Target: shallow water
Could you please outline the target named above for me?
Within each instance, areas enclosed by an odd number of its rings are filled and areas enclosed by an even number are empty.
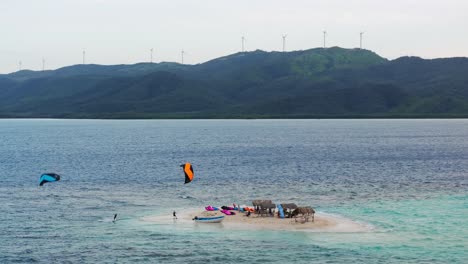
[[[468,174],[468,120],[160,120],[156,121],[44,120],[0,120],[0,167],[3,173],[0,195],[0,263],[52,262],[65,263],[114,263],[147,262],[194,263],[217,262],[234,263],[248,261],[275,263],[295,262],[334,263],[462,263],[467,258]],[[189,208],[236,203],[249,204],[251,200],[264,198],[313,206],[322,212],[344,217],[373,227],[371,232],[331,233],[315,233],[259,230],[231,231],[222,228],[171,224],[162,225],[141,221],[143,216],[167,214]],[[196,174],[195,181],[185,186],[179,163],[192,161]],[[50,171],[62,174],[62,181],[38,187],[39,174]],[[114,225],[111,221],[114,213],[119,213],[119,221]]]

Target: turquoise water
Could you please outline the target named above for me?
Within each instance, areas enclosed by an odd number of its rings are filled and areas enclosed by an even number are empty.
[[[468,120],[171,120],[149,121],[55,120],[0,120],[0,167],[3,173],[0,193],[0,263],[146,263],[234,263],[251,261],[273,263],[466,263],[468,234],[466,223],[468,210]],[[182,211],[211,204],[249,203],[258,198],[270,198],[278,202],[294,202],[315,207],[319,211],[353,220],[370,227],[370,231],[345,233],[319,232],[230,230],[219,226],[209,226],[153,223],[141,220],[146,216],[171,214],[172,210]],[[184,186],[179,164],[192,161],[196,174],[194,182]],[[39,174],[50,171],[62,174],[62,181],[38,187]],[[119,213],[119,221],[113,225],[111,221],[114,213]]]

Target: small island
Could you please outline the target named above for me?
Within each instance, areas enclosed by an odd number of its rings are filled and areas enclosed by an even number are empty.
[[[301,212],[305,207],[298,207],[294,204],[286,204],[276,205],[267,200],[257,203],[259,200],[253,202],[254,207],[244,206],[232,206],[234,207],[223,206],[219,208],[208,206],[203,210],[199,209],[186,209],[179,212],[176,220],[171,214],[165,215],[146,216],[142,218],[142,221],[149,222],[156,224],[171,224],[205,226],[215,226],[228,229],[245,230],[253,229],[270,230],[325,232],[366,232],[371,230],[370,226],[363,224],[341,217],[318,212],[309,207],[312,211],[305,210]],[[202,218],[219,218],[220,216],[223,220],[218,223],[200,223],[195,220]],[[284,212],[280,212],[284,206]]]

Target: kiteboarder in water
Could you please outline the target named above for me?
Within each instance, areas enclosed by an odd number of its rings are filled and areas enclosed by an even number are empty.
[[[173,219],[177,219],[176,212],[177,211],[173,211]]]
[[[116,222],[117,214],[114,214],[114,217],[112,222],[115,223]]]

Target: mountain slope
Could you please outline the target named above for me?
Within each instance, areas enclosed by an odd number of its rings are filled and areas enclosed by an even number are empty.
[[[0,76],[0,117],[85,117],[96,118],[209,117],[284,117],[409,116],[468,116],[468,58],[456,58],[426,60],[415,57],[405,57],[389,61],[368,50],[332,47],[289,52],[273,52],[255,51],[234,54],[196,65],[183,65],[175,63],[143,63],[131,65],[77,65],[44,72],[22,71]]]

